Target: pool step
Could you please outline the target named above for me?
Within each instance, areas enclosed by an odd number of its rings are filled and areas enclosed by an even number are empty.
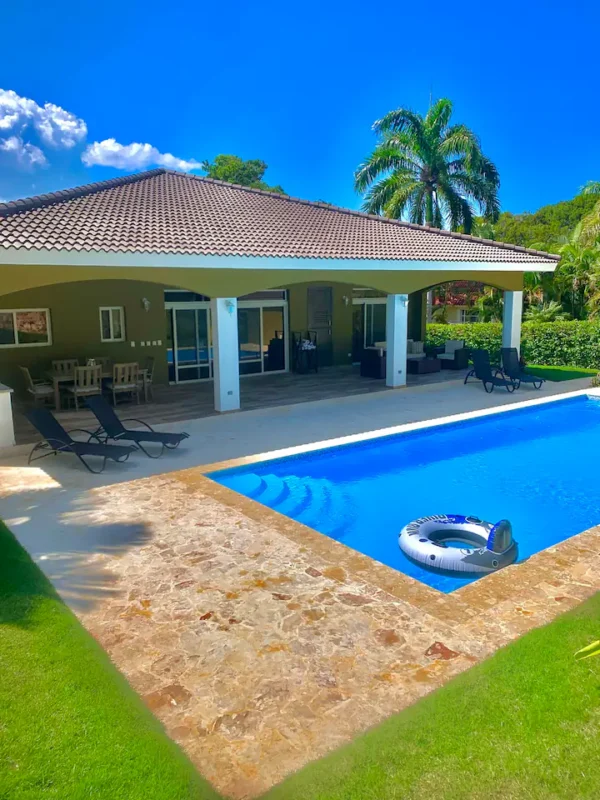
[[[271,473],[260,476],[254,473],[231,475],[226,483],[229,487],[279,512],[321,532],[340,540],[351,521],[352,516],[350,502],[340,487],[325,479],[302,478],[292,475],[282,477]]]

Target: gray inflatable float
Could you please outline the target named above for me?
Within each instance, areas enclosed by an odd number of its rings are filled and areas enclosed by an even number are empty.
[[[487,574],[498,570],[513,563],[518,558],[518,547],[512,536],[512,526],[508,520],[502,520],[494,525],[472,516],[450,515],[435,515],[418,519],[407,524],[402,530],[399,537],[399,546],[408,557],[426,567],[448,571],[476,574]],[[449,547],[446,542],[465,542],[466,548]]]

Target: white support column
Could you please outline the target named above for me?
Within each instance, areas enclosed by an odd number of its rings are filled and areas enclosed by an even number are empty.
[[[502,347],[509,348],[516,347],[520,355],[521,329],[521,324],[523,308],[523,291],[504,291],[503,323],[502,334]]]
[[[14,425],[11,399],[12,389],[0,383],[0,447],[7,447],[15,445]]]
[[[215,409],[220,412],[232,411],[240,409],[239,361],[237,298],[213,298],[211,302],[212,338],[214,353],[214,395]]]
[[[387,297],[386,321],[386,386],[391,387],[397,387],[406,385],[407,360],[407,333],[408,311],[408,294],[394,294]]]

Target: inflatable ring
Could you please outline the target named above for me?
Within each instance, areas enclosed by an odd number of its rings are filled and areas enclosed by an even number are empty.
[[[409,558],[423,566],[446,571],[476,574],[488,574],[511,564],[518,558],[518,547],[512,536],[512,528],[509,520],[502,520],[494,525],[472,516],[450,515],[437,515],[420,518],[407,524],[402,530],[399,536],[399,547]],[[450,541],[454,543],[465,543],[465,548],[447,546]]]

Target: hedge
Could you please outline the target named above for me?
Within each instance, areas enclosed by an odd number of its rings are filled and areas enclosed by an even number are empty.
[[[543,365],[585,367],[600,370],[600,323],[585,321],[560,322],[540,323],[530,322],[524,323],[522,327],[521,350],[526,362]],[[493,359],[499,359],[502,336],[502,323],[472,323],[468,324],[427,324],[427,345],[442,346],[447,339],[464,339],[467,347],[488,349]]]

